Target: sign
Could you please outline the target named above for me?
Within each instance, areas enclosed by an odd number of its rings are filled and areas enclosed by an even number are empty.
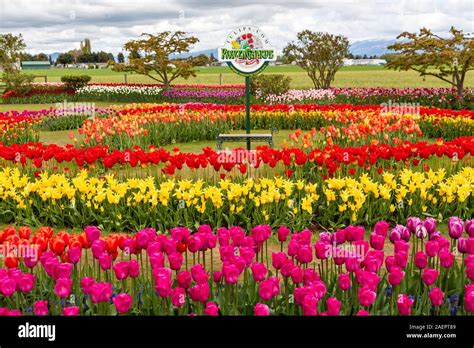
[[[226,62],[231,69],[239,75],[248,76],[259,73],[264,70],[270,61],[276,61],[276,50],[270,46],[269,41],[265,34],[258,28],[254,26],[242,26],[233,30],[227,37],[224,46],[218,49],[218,61]]]

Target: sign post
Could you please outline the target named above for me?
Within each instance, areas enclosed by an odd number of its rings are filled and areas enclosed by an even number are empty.
[[[224,47],[218,48],[218,61],[222,62],[226,62],[229,67],[236,73],[245,77],[245,86],[246,134],[250,134],[251,130],[250,115],[250,77],[261,72],[267,67],[269,62],[276,60],[276,56],[275,49],[269,45],[269,41],[264,33],[258,28],[254,26],[242,26],[235,29],[227,36]],[[249,136],[247,139],[247,150],[251,150],[251,140]]]

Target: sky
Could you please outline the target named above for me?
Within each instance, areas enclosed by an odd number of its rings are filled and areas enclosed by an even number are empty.
[[[214,48],[222,45],[229,32],[240,25],[255,25],[265,32],[272,45],[280,50],[290,41],[296,39],[296,33],[305,29],[345,35],[351,43],[371,39],[393,39],[403,31],[417,32],[421,27],[431,28],[437,34],[445,34],[452,25],[469,33],[474,32],[474,0],[309,0],[287,0],[261,1],[233,0],[221,1],[199,0],[137,0],[131,1],[113,0],[0,0],[0,33],[22,34],[27,45],[27,51],[31,53],[44,53],[62,52],[78,48],[84,38],[90,38],[93,52],[102,50],[116,54],[121,51],[124,43],[131,39],[136,39],[141,33],[155,33],[167,30],[181,30],[198,37],[200,41],[194,46],[193,51]]]

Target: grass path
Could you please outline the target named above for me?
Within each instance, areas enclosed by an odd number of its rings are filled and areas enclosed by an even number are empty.
[[[413,71],[398,71],[388,70],[380,66],[356,66],[341,68],[336,75],[333,86],[340,87],[449,87],[450,85],[434,77],[430,76],[423,78]],[[115,72],[109,69],[95,69],[91,70],[79,69],[49,69],[47,70],[28,70],[28,74],[39,76],[48,75],[47,82],[59,82],[62,75],[90,75],[95,83],[125,83],[124,74]],[[199,67],[197,71],[197,76],[186,79],[178,78],[174,83],[203,84],[220,84],[222,75],[222,83],[227,84],[244,84],[244,78],[234,73],[227,67]],[[295,66],[276,66],[266,68],[265,73],[284,74],[292,78],[291,88],[313,88],[313,84],[305,71]],[[143,75],[127,74],[127,83],[156,83],[156,81]],[[474,87],[474,70],[466,76],[465,87]],[[37,78],[35,82],[44,82],[44,78]]]

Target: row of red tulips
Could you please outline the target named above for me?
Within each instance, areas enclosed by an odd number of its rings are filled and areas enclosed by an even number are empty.
[[[0,145],[0,158],[11,163],[18,163],[24,166],[39,169],[52,169],[60,165],[65,165],[69,171],[75,166],[82,168],[94,168],[111,169],[116,166],[129,167],[156,165],[164,164],[162,171],[168,174],[172,174],[186,167],[191,169],[212,168],[216,171],[223,169],[228,172],[236,168],[243,172],[247,172],[247,165],[250,164],[255,168],[268,166],[272,168],[282,164],[286,170],[306,166],[315,167],[324,167],[330,175],[335,173],[341,167],[351,169],[377,166],[381,169],[396,166],[398,162],[410,164],[416,166],[423,161],[435,156],[439,158],[445,157],[454,161],[469,160],[474,154],[474,137],[460,137],[448,142],[439,140],[435,143],[429,143],[425,141],[411,142],[406,141],[402,144],[394,146],[383,144],[366,145],[354,147],[326,146],[322,149],[317,148],[307,152],[300,148],[292,148],[274,149],[264,146],[257,149],[256,153],[250,153],[243,149],[237,149],[227,152],[220,152],[205,147],[201,153],[184,153],[176,149],[172,152],[159,148],[151,147],[146,151],[138,147],[124,151],[112,150],[106,146],[96,146],[88,148],[77,148],[72,145],[60,146],[53,144],[45,145],[38,143]]]

